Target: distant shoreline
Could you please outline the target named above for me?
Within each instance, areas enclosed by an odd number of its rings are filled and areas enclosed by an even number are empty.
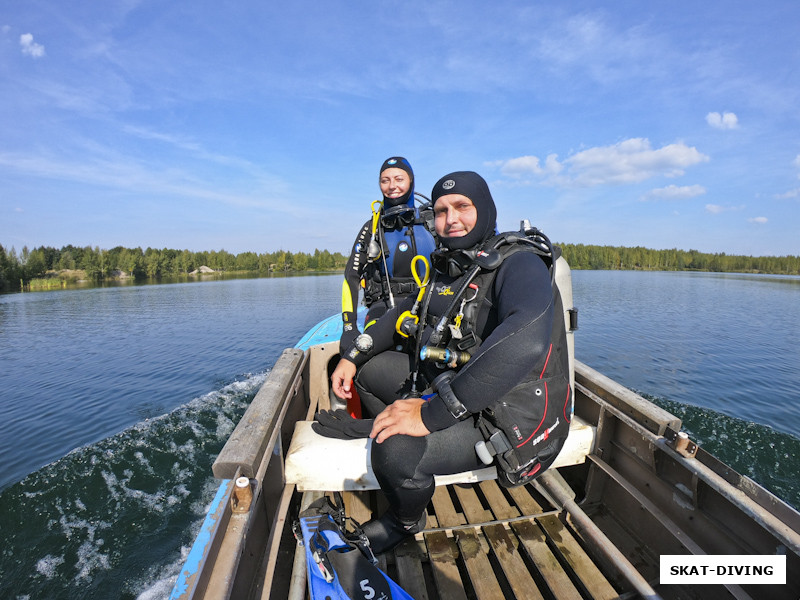
[[[110,250],[88,247],[66,246],[60,249],[41,247],[30,250],[25,246],[18,254],[12,247],[9,252],[0,244],[0,292],[56,289],[131,280],[156,282],[198,277],[249,277],[342,272],[349,258],[342,254],[317,249],[312,253],[280,251],[259,254],[246,252],[235,255],[224,250],[207,252],[193,252],[186,250],[116,247]],[[697,271],[702,272],[768,274],[800,276],[800,256],[769,256],[759,257],[703,253],[696,250],[654,250],[642,247],[623,247],[576,244],[557,244],[571,268],[577,270]]]
[[[6,291],[10,293],[77,289],[118,285],[153,284],[151,285],[178,283],[189,281],[209,281],[225,279],[275,278],[342,274],[344,269],[335,269],[331,270],[299,271],[289,271],[262,273],[251,271],[205,271],[155,277],[133,277],[127,273],[112,274],[101,280],[94,280],[87,278],[84,270],[64,270],[60,272],[50,271],[45,277],[33,279],[21,289]],[[760,271],[716,271],[690,268],[678,269],[661,269],[636,267],[621,269],[587,269],[570,266],[572,270],[625,271],[678,272],[719,273],[753,275],[777,275],[800,278],[800,274],[772,273]]]
[[[122,280],[127,277],[136,280],[158,280],[162,278],[185,277],[190,273],[205,271],[212,275],[217,272],[254,274],[323,272],[343,270],[348,258],[342,254],[317,249],[312,253],[280,251],[263,253],[245,252],[235,255],[224,250],[196,252],[187,250],[115,247],[109,250],[89,246],[79,247],[68,245],[59,249],[43,246],[30,250],[25,246],[19,253],[12,247],[9,251],[0,244],[0,291],[16,291],[30,289],[56,289],[84,280],[97,283]]]
[[[208,281],[224,279],[238,279],[327,275],[342,273],[343,269],[328,270],[269,272],[265,274],[251,271],[208,271],[150,277],[145,276],[135,277],[123,272],[113,274],[98,280],[87,277],[85,271],[79,270],[66,270],[62,272],[50,271],[44,277],[32,279],[29,283],[22,285],[20,289],[12,290],[5,290],[9,293],[76,289],[95,287],[102,287],[115,284],[132,285],[144,283],[149,284],[166,284],[190,281]]]

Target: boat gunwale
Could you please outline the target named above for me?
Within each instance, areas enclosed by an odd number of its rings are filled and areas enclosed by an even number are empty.
[[[683,468],[687,469],[735,507],[756,521],[777,539],[784,540],[788,548],[795,554],[800,554],[800,513],[755,482],[737,472],[700,448],[692,458],[681,455],[667,439],[680,428],[681,422],[673,415],[577,360],[575,364],[577,399],[577,387],[597,408],[591,407],[599,421],[603,412],[631,427],[657,451],[663,452]],[[306,344],[303,350],[302,368],[298,369],[295,380],[300,377],[299,385],[292,384],[290,393],[284,393],[278,420],[273,422],[269,441],[265,446],[256,478],[259,498],[263,492],[266,467],[262,468],[274,455],[277,445],[282,444],[279,432],[285,428],[284,420],[290,402],[295,402],[300,392],[309,419],[318,408],[328,408],[328,398],[319,391],[312,393],[312,377],[319,376],[333,358],[331,342],[325,341],[319,344]],[[261,598],[270,598],[272,581],[269,575],[271,567],[273,575],[276,563],[273,558],[280,549],[283,529],[279,522],[287,519],[285,503],[281,502],[280,507],[269,519],[271,530],[266,546],[266,553],[261,561],[262,567],[266,566],[261,583]],[[534,519],[540,515],[523,515],[516,519],[487,521],[483,523],[470,523],[457,527],[438,527],[426,529],[424,533],[438,533],[472,529]],[[283,479],[283,497],[301,495]],[[604,390],[616,400],[611,402],[594,391],[598,389]],[[321,358],[323,364],[312,364],[312,357],[316,360]],[[172,598],[189,598],[194,596],[176,596],[174,592]],[[322,322],[316,331],[325,330]],[[555,511],[547,511],[545,516],[555,514]],[[610,390],[621,390],[617,396]],[[628,399],[636,400],[631,404],[626,403]]]

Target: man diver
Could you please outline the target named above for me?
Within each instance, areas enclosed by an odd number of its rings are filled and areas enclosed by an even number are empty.
[[[340,340],[341,351],[346,350],[360,333],[356,323],[359,292],[363,282],[364,300],[368,310],[366,323],[370,323],[401,300],[417,292],[418,288],[414,278],[411,263],[416,255],[429,256],[435,247],[434,239],[415,205],[414,174],[410,164],[404,157],[389,157],[381,166],[379,174],[379,183],[383,198],[382,203],[373,203],[373,216],[366,222],[357,235],[346,266],[342,291],[342,307],[343,333]]]
[[[533,414],[540,427],[524,442],[537,444],[533,465],[524,475],[531,478],[549,466],[566,438],[571,410],[567,349],[563,328],[553,325],[563,319],[554,308],[554,291],[547,260],[533,251],[514,251],[517,242],[501,242],[495,234],[496,207],[486,182],[478,173],[462,171],[443,176],[433,188],[435,231],[442,247],[432,255],[434,274],[425,294],[419,319],[417,351],[433,350],[434,361],[417,361],[415,356],[393,350],[393,337],[399,326],[398,320],[411,303],[411,299],[388,312],[369,329],[372,348],[354,343],[346,350],[331,378],[335,394],[350,399],[354,382],[366,410],[376,416],[368,436],[375,439],[371,452],[373,470],[390,506],[382,516],[363,525],[375,554],[390,550],[408,536],[423,530],[426,518],[425,509],[435,490],[434,475],[452,474],[486,466],[476,455],[476,444],[486,441],[480,424],[506,403],[521,405]],[[432,383],[437,393],[421,398],[416,386]],[[511,479],[506,485],[522,483]]]

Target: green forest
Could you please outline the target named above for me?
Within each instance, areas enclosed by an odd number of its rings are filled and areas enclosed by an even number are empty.
[[[664,271],[687,270],[717,272],[758,273],[792,275],[800,275],[800,256],[767,256],[757,257],[737,255],[729,255],[725,253],[703,253],[696,250],[655,250],[642,247],[621,247],[574,244],[562,244],[561,247],[565,258],[573,269],[610,270],[649,270]]]
[[[154,279],[187,275],[202,267],[207,267],[217,272],[266,274],[274,272],[302,272],[343,270],[348,259],[343,254],[316,249],[313,254],[280,250],[275,252],[258,254],[254,252],[233,254],[224,250],[197,252],[185,250],[116,247],[110,250],[69,245],[59,249],[44,246],[29,250],[26,246],[18,253],[13,247],[8,251],[0,244],[0,290],[6,291],[43,288],[62,287],[62,283],[84,279],[98,281],[128,277],[139,279],[147,278]]]
[[[0,291],[62,287],[66,282],[81,280],[101,281],[123,277],[155,279],[188,275],[204,266],[222,273],[295,273],[343,270],[348,258],[342,254],[317,249],[312,253],[279,251],[259,254],[252,252],[233,254],[224,250],[203,252],[184,250],[116,247],[110,250],[69,245],[58,249],[44,246],[29,250],[26,246],[18,253],[13,247],[7,250],[0,244]],[[573,269],[612,270],[654,270],[661,271],[684,270],[800,275],[800,256],[762,257],[702,253],[695,250],[656,250],[639,247],[633,248],[576,244],[561,244],[563,255]]]

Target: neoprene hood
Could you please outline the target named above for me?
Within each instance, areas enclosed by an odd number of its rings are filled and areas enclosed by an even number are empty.
[[[466,236],[453,238],[439,237],[441,245],[450,250],[461,250],[471,248],[487,240],[495,233],[497,213],[495,204],[486,181],[477,173],[470,171],[458,171],[444,176],[433,187],[431,198],[434,205],[439,197],[451,194],[459,194],[465,196],[471,200],[477,209],[477,220],[475,226]]]

